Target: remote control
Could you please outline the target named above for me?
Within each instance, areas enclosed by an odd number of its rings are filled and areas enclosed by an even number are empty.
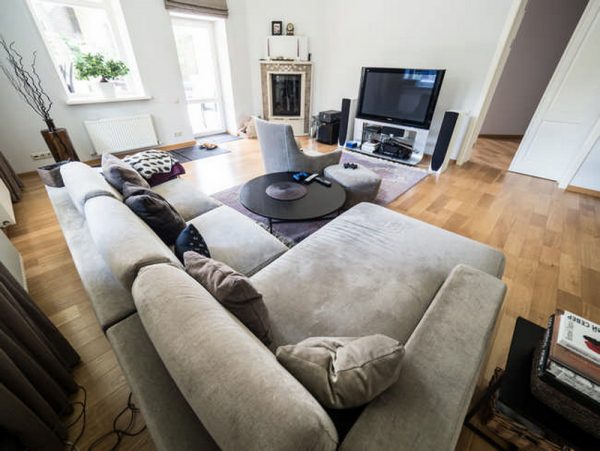
[[[321,177],[316,177],[315,180],[319,183],[325,186],[329,187],[333,184],[330,181]]]
[[[311,174],[311,175],[304,179],[304,183],[307,184],[311,183],[312,181],[316,179],[318,180],[318,173],[313,173],[315,174]]]

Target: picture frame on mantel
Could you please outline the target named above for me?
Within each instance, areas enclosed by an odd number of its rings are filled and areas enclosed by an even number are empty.
[[[283,22],[281,21],[272,21],[271,24],[271,34],[274,36],[281,36],[283,33]]]

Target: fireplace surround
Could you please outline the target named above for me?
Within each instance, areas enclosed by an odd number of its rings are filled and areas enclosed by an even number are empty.
[[[291,124],[295,135],[304,135],[308,134],[310,119],[311,89],[312,81],[312,63],[307,61],[298,62],[290,61],[261,61],[261,79],[263,116],[266,120]]]

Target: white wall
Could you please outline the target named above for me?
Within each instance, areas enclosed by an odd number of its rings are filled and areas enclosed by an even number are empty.
[[[497,87],[481,130],[481,134],[514,135],[523,135],[529,123],[581,15],[588,0],[529,0],[523,19]]]
[[[310,50],[314,64],[314,82],[313,113],[327,109],[339,109],[342,97],[357,97],[361,66],[441,68],[447,69],[428,144],[430,151],[435,141],[443,113],[447,109],[458,109],[470,113],[477,102],[503,26],[513,0],[423,0],[419,1],[397,0],[302,0],[254,0],[250,3],[243,0],[228,0],[232,19],[236,20],[235,26],[230,22],[228,26],[230,49],[235,49],[238,57],[246,56],[245,64],[238,60],[238,71],[232,71],[238,116],[261,113],[260,93],[259,60],[263,55],[265,38],[270,32],[270,21],[275,20],[295,23],[296,33],[308,36]],[[237,13],[245,9],[245,22]]]
[[[81,160],[88,160],[93,150],[82,121],[102,118],[144,113],[152,113],[159,139],[163,144],[186,141],[193,138],[185,104],[185,98],[170,21],[162,0],[126,0],[121,3],[146,94],[152,96],[152,100],[70,106],[65,104],[66,95],[24,0],[3,0],[0,18],[0,31],[7,41],[16,41],[17,47],[28,58],[34,50],[38,50],[38,67],[44,86],[55,103],[51,112],[57,126],[66,127]],[[0,149],[18,172],[31,171],[36,167],[49,163],[53,160],[33,161],[30,157],[31,153],[47,150],[39,131],[46,127],[41,119],[26,105],[9,84],[4,75],[0,73]]]

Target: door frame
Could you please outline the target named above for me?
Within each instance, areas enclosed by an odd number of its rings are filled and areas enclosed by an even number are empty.
[[[522,141],[510,165],[509,170],[517,172],[516,167],[521,159],[526,155],[540,127],[547,112],[553,104],[556,97],[562,88],[578,53],[593,25],[600,15],[600,0],[589,0],[548,85],[526,131]],[[559,188],[565,189],[574,177],[596,142],[600,137],[600,116],[588,134],[583,144],[563,174],[557,181]]]
[[[486,77],[482,91],[471,116],[472,118],[466,132],[460,149],[456,159],[456,164],[461,165],[468,161],[471,157],[475,142],[480,133],[498,84],[505,67],[514,40],[520,27],[522,20],[524,16],[528,0],[513,0],[492,60],[491,66]]]
[[[195,138],[227,132],[227,119],[225,109],[225,104],[222,85],[223,81],[218,57],[217,36],[217,29],[215,21],[203,16],[191,16],[187,14],[171,13],[171,25],[173,29],[178,22],[183,23],[187,23],[193,26],[207,26],[210,30],[210,46],[212,49],[212,58],[213,66],[215,71],[216,79],[217,96],[209,98],[185,99],[186,105],[197,103],[201,104],[207,102],[215,102],[218,104],[222,127],[220,129],[198,133],[193,132],[193,125],[191,124],[193,135]]]

